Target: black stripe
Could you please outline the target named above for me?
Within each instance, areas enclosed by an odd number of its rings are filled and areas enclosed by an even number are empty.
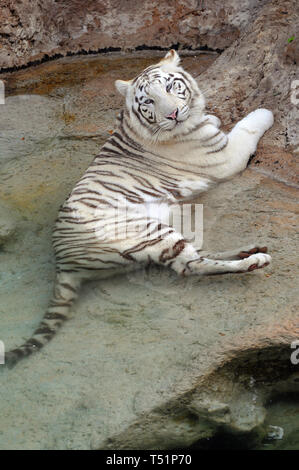
[[[47,312],[44,317],[44,319],[49,320],[63,320],[63,321],[67,319],[67,316],[63,314],[56,312]]]
[[[137,118],[143,126],[149,129],[152,127],[148,125],[146,121],[145,123],[141,118],[140,116],[133,107],[131,108],[133,113]],[[143,118],[145,117],[143,116],[142,116]]]
[[[207,138],[203,139],[201,139],[201,142],[207,142],[217,136],[223,131],[219,130],[217,131],[219,132],[217,132],[213,135]]]
[[[44,325],[45,326],[41,326],[34,331],[34,335],[53,334],[55,333],[55,330],[54,330],[48,326]]]
[[[222,135],[221,136],[216,142],[212,143],[210,143],[202,145],[202,147],[206,148],[207,147],[214,147],[219,144],[220,144],[220,143],[223,139],[226,136]]]
[[[73,291],[71,292],[77,293],[77,290],[72,286],[66,283],[60,283],[59,285],[67,289]]]
[[[205,153],[207,154],[210,154],[219,152],[223,150],[228,144],[228,140],[226,140],[225,144],[220,147],[220,148],[216,150],[212,150]]]
[[[26,347],[31,346],[35,347],[39,349],[43,346],[43,343],[42,343],[36,339],[34,338],[30,338],[32,339],[27,340],[24,346]]]
[[[186,132],[179,135],[179,137],[188,135],[193,133],[194,132],[195,132],[201,128],[209,124],[209,119],[207,118],[203,121],[202,121],[193,128]]]

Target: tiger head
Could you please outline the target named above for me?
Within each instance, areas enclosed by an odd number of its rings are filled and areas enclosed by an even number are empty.
[[[175,137],[178,138],[193,128],[201,121],[204,109],[204,98],[192,76],[179,66],[180,58],[175,50],[170,50],[160,62],[145,69],[135,78],[129,81],[117,80],[115,84],[117,89],[126,99],[126,114],[135,133],[146,140],[157,141],[168,141]]]

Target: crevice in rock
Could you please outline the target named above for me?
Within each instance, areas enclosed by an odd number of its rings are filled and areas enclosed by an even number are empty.
[[[26,64],[5,68],[0,68],[0,74],[9,73],[17,71],[26,69],[30,67],[39,65],[43,63],[56,60],[60,58],[74,56],[89,55],[104,54],[114,52],[126,52],[119,47],[110,47],[106,48],[102,48],[94,50],[88,50],[82,49],[75,52],[69,51],[65,54],[54,54],[50,56],[46,53],[40,60],[30,61]],[[170,47],[148,46],[144,44],[131,49],[130,50],[131,53],[144,50],[147,51],[168,51],[169,49],[182,50],[186,50],[194,52],[204,52],[211,53],[220,54],[225,50],[217,48],[215,49],[206,46],[202,46],[197,48],[192,48],[192,46],[184,45],[178,43],[168,46]]]

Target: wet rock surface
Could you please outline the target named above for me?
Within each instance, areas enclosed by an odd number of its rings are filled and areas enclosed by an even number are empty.
[[[78,0],[64,1],[47,0],[39,1],[22,0],[18,2],[11,0],[2,0],[0,7],[0,68],[18,66],[58,54],[63,56],[70,53],[115,49],[119,51],[126,51],[145,47],[168,48],[177,43],[189,48],[207,47],[211,49],[224,49],[231,45],[257,13],[266,0],[244,0],[237,2],[229,0],[225,4],[220,0],[215,0],[212,4],[205,0],[189,0],[181,1],[164,0],[149,2],[137,2],[130,0],[123,2],[112,0],[89,1],[82,2]]]
[[[1,371],[0,378],[0,449],[160,449],[193,446],[203,447],[224,432],[235,442],[239,439],[250,443],[251,448],[269,444],[271,426],[285,429],[284,438],[275,440],[278,447],[297,445],[291,438],[297,427],[283,420],[283,395],[299,393],[298,365],[291,363],[291,343],[299,339],[296,253],[298,209],[294,166],[296,134],[292,118],[297,119],[297,107],[289,104],[287,87],[295,72],[294,64],[280,65],[276,77],[269,58],[268,67],[260,62],[261,47],[269,31],[265,17],[265,34],[244,70],[241,62],[245,52],[242,41],[237,48],[220,55],[193,55],[183,58],[183,64],[198,80],[207,97],[207,106],[220,117],[227,128],[254,108],[262,105],[276,111],[276,125],[265,135],[249,168],[241,175],[202,195],[196,202],[204,204],[204,249],[219,250],[254,243],[268,246],[274,262],[268,268],[245,275],[241,274],[182,279],[168,271],[156,268],[85,285],[72,311],[72,318],[45,349],[12,370]],[[50,297],[54,275],[54,262],[51,244],[51,231],[59,207],[113,129],[115,116],[123,103],[113,89],[113,80],[130,78],[155,60],[153,53],[135,55],[78,57],[64,58],[21,71],[3,75],[8,93],[1,117],[0,154],[0,219],[10,227],[0,248],[1,274],[1,338],[9,350],[30,336],[42,317]],[[263,79],[250,85],[248,75],[266,66],[266,76],[281,83],[281,96],[262,86]],[[275,151],[285,155],[279,172],[271,159]],[[287,410],[297,414],[298,403],[295,399]],[[286,128],[292,137],[292,145],[285,137]],[[249,37],[261,24],[254,22]]]

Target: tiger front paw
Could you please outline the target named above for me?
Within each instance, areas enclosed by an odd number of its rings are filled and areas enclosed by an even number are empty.
[[[246,130],[250,133],[263,135],[262,134],[265,132],[270,128],[271,128],[274,122],[273,112],[266,109],[260,108],[248,114],[239,124],[242,128]]]

